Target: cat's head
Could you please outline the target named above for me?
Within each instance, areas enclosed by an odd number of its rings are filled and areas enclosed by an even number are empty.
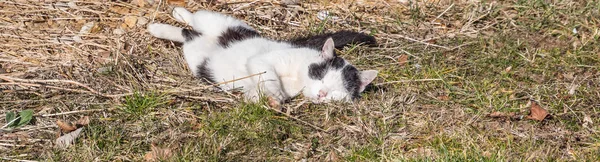
[[[336,55],[334,49],[334,43],[332,38],[328,38],[319,54],[319,59],[309,65],[308,70],[309,81],[303,92],[304,96],[308,98],[314,103],[318,103],[334,101],[339,101],[350,102],[356,99],[360,98],[360,94],[368,84],[372,82],[377,75],[378,71],[374,70],[370,70],[360,71],[344,59]]]

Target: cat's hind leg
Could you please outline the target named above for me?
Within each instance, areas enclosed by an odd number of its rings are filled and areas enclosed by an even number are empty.
[[[188,10],[179,7],[174,9],[172,14],[175,19],[180,22],[188,23],[196,31],[202,33],[202,36],[207,38],[214,42],[221,47],[226,48],[233,42],[241,41],[246,39],[261,36],[254,29],[242,21],[235,18],[234,17],[216,12],[204,10],[197,11],[192,14]]]
[[[179,22],[191,25],[191,23],[193,20],[193,15],[191,12],[184,8],[180,7],[175,7],[172,12],[172,16]]]

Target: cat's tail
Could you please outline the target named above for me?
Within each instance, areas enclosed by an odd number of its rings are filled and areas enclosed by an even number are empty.
[[[181,42],[181,43],[189,41],[196,37],[200,36],[202,34],[198,32],[190,29],[185,29],[166,24],[154,23],[156,24],[150,24],[147,29],[150,34],[158,38],[165,39],[177,42]]]
[[[334,40],[335,48],[340,49],[349,44],[357,44],[372,45],[376,45],[376,41],[375,37],[362,33],[350,31],[342,30],[344,31],[340,31],[332,33],[327,33],[311,36],[292,39],[290,42],[293,44],[303,46],[319,49],[321,49],[328,38],[330,37]]]

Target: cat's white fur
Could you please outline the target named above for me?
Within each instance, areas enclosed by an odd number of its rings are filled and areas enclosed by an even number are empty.
[[[328,72],[322,80],[312,80],[308,74],[308,66],[313,63],[321,62],[326,59],[334,57],[334,41],[329,37],[321,51],[308,48],[302,48],[294,47],[288,43],[276,41],[258,37],[232,43],[226,48],[218,46],[218,37],[226,30],[231,27],[241,26],[245,28],[254,30],[242,21],[226,15],[209,11],[199,11],[192,13],[183,8],[174,8],[173,15],[177,21],[191,25],[194,30],[200,32],[202,35],[186,43],[180,28],[165,24],[152,24],[148,26],[148,30],[154,37],[180,42],[184,42],[183,47],[184,58],[194,75],[198,74],[198,66],[202,64],[205,59],[209,59],[207,66],[211,70],[216,82],[228,81],[263,72],[264,74],[254,77],[220,85],[223,90],[242,88],[246,98],[252,101],[257,101],[262,93],[281,102],[300,93],[314,102],[325,102],[333,100],[350,101],[349,93],[344,87],[341,71]],[[376,77],[377,71],[373,70],[361,71],[361,90]]]

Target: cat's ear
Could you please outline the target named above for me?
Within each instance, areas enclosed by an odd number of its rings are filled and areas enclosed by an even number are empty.
[[[365,70],[360,72],[360,82],[361,80],[359,91],[361,92],[365,90],[366,86],[374,80],[378,73],[378,71],[376,70]]]
[[[335,57],[334,49],[335,47],[333,39],[331,38],[332,37],[328,38],[323,46],[321,53],[321,57],[327,60]]]

